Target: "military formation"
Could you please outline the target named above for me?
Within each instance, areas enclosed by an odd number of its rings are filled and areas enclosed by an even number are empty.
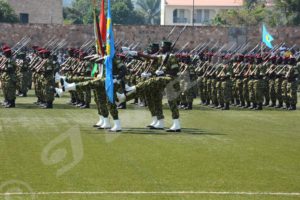
[[[169,106],[173,123],[167,132],[181,132],[179,109],[192,110],[195,99],[200,98],[200,102],[203,106],[223,110],[228,110],[233,106],[244,109],[261,110],[265,107],[277,109],[296,110],[297,106],[297,95],[300,66],[300,55],[293,47],[288,48],[283,44],[276,45],[272,50],[268,50],[259,44],[251,48],[249,44],[239,45],[235,44],[219,46],[218,43],[213,44],[209,42],[197,45],[194,49],[188,50],[188,43],[180,49],[175,50],[175,45],[179,37],[175,42],[165,41],[160,44],[152,43],[143,51],[136,51],[129,47],[125,47],[121,44],[117,44],[118,53],[114,56],[113,63],[114,102],[109,101],[106,94],[105,57],[99,55],[91,42],[87,42],[79,48],[68,48],[63,58],[57,53],[65,46],[65,42],[50,42],[43,47],[34,46],[29,50],[23,50],[28,42],[28,38],[11,48],[7,45],[2,45],[0,61],[0,78],[4,101],[3,105],[6,109],[15,107],[16,96],[26,97],[29,89],[33,86],[34,91],[37,98],[36,105],[46,109],[52,109],[55,97],[61,97],[65,93],[69,93],[71,98],[69,103],[82,109],[88,109],[93,95],[100,120],[93,126],[100,129],[108,129],[113,132],[118,132],[122,130],[118,109],[126,108],[126,102],[133,100],[148,108],[152,119],[147,127],[154,130],[160,130],[165,129],[163,106],[163,100],[165,96]],[[109,114],[113,120],[114,124],[110,125]]]

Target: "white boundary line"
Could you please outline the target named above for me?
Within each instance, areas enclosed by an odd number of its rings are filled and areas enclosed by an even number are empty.
[[[52,195],[232,195],[253,196],[263,196],[261,195],[268,196],[300,196],[300,192],[294,192],[290,193],[282,192],[219,192],[197,191],[148,191],[101,191],[89,192],[69,191],[66,191],[62,192],[41,192],[19,193],[0,193],[0,196],[15,196],[36,195],[41,195],[45,196]]]

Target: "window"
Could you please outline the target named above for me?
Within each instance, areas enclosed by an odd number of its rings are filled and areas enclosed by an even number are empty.
[[[29,23],[29,14],[27,13],[20,13],[20,23],[26,24]]]
[[[189,14],[188,10],[182,9],[175,9],[173,12],[173,23],[188,23],[189,21],[190,20],[186,17],[190,15]]]
[[[194,17],[195,23],[202,23],[203,19],[202,21],[203,18],[202,17],[203,13],[202,15],[202,10],[198,9],[198,11],[197,9],[194,15],[196,15]]]
[[[209,16],[210,12],[209,10],[204,10],[204,23],[208,23],[210,19],[210,14]]]

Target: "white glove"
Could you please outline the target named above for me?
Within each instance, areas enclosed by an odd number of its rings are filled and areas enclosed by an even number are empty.
[[[116,83],[120,84],[120,80],[114,79],[113,78],[113,83],[116,84]]]
[[[122,52],[126,53],[130,51],[130,48],[128,47],[121,47],[122,51]]]
[[[160,76],[164,74],[164,72],[159,70],[158,70],[154,73],[158,76]]]
[[[138,52],[136,51],[129,51],[128,50],[127,55],[136,56],[138,55]]]
[[[142,78],[146,78],[151,77],[151,73],[149,73],[143,72],[141,75]]]

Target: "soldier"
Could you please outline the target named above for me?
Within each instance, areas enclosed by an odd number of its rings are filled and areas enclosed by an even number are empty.
[[[6,103],[4,105],[5,108],[13,108],[15,107],[16,91],[17,78],[16,75],[16,69],[17,67],[15,62],[13,58],[12,57],[12,52],[10,48],[9,47],[5,47],[1,50],[3,50],[3,56],[4,54],[6,60],[5,61],[3,68],[1,69],[2,73],[2,87],[5,100]]]
[[[286,75],[287,83],[287,96],[290,107],[286,108],[289,110],[296,110],[297,98],[298,81],[297,79],[299,75],[298,69],[296,65],[296,59],[293,57],[289,59],[289,70]]]
[[[144,82],[140,83],[135,86],[126,89],[127,94],[117,94],[120,103],[125,101],[133,99],[137,94],[144,92],[145,88],[150,87],[155,88],[156,93],[162,92],[162,89],[165,89],[168,101],[169,107],[172,113],[173,123],[170,129],[167,129],[167,132],[181,132],[181,128],[179,120],[179,112],[177,106],[177,102],[180,92],[180,87],[178,79],[179,67],[178,61],[175,55],[171,53],[172,47],[172,43],[167,41],[163,41],[160,51],[162,53],[159,55],[146,55],[142,53],[134,52],[132,51],[127,53],[143,57],[150,59],[156,60],[160,65],[159,69],[155,73],[157,76],[157,78],[152,78]],[[164,119],[160,119],[153,127],[152,129],[156,129],[160,130],[164,128]],[[157,101],[157,103],[161,105],[162,98]]]

